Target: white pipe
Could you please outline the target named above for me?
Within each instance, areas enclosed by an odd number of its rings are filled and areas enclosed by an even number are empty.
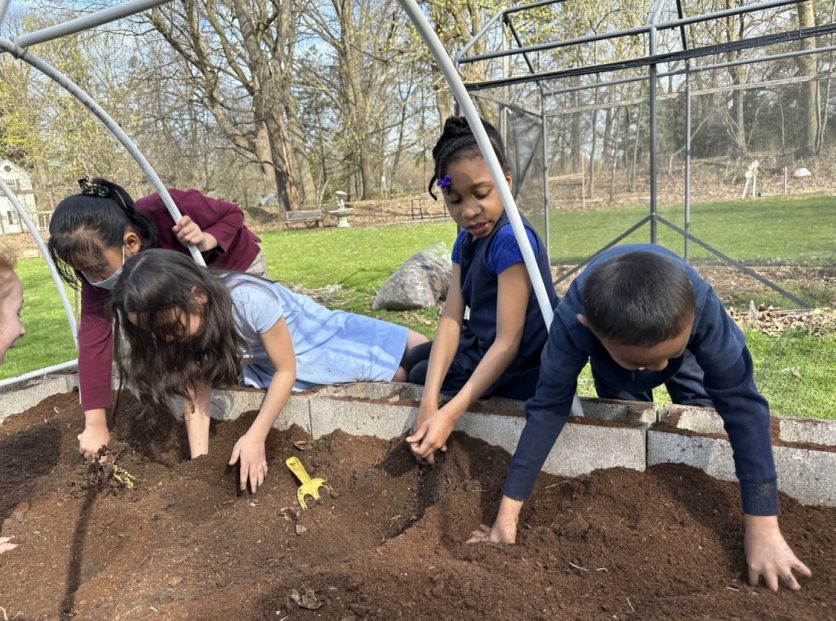
[[[9,3],[9,0],[0,0],[0,24],[1,26],[5,18]]]
[[[69,324],[76,349],[78,349],[77,333],[78,329],[72,305],[69,300],[58,272],[49,254],[46,246],[28,212],[19,201],[15,194],[4,180],[0,177],[0,188],[11,203],[33,237],[40,253],[45,260],[63,306],[66,317]]]
[[[0,390],[16,384],[25,382],[34,379],[38,379],[50,374],[68,370],[77,367],[77,359],[74,360],[39,369],[14,377],[5,379],[0,381]]]
[[[547,330],[551,326],[554,315],[542,277],[516,205],[490,141],[482,125],[480,117],[459,76],[449,56],[424,15],[414,0],[398,0],[405,10],[438,64],[470,126],[500,196],[522,254]],[[572,412],[577,415],[582,415],[580,403],[576,395],[572,407]]]
[[[30,53],[6,38],[0,37],[0,50],[4,50],[37,69],[60,85],[77,99],[101,121],[107,128],[121,143],[138,164],[160,195],[168,211],[176,224],[183,217],[164,185],[148,161],[133,141],[115,121],[83,90],[65,75],[45,61]],[[192,245],[188,247],[194,261],[199,265],[205,267],[205,262],[200,252],[196,246]]]

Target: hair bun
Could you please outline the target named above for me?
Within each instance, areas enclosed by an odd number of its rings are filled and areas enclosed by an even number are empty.
[[[443,137],[450,138],[454,138],[463,135],[473,133],[465,116],[451,116],[446,119],[442,134]]]
[[[92,179],[89,177],[84,177],[77,180],[80,188],[80,194],[86,196],[108,197],[110,194],[110,189],[106,186],[100,183],[99,184],[100,179]]]

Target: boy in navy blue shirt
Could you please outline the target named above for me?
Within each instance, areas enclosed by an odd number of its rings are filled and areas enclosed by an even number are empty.
[[[757,584],[761,576],[771,590],[777,590],[779,577],[791,589],[800,589],[792,570],[810,577],[811,571],[799,561],[784,540],[778,525],[778,493],[770,439],[768,404],[755,388],[751,358],[742,334],[710,287],[692,268],[664,247],[638,244],[617,247],[601,252],[572,284],[557,310],[541,360],[541,370],[535,396],[526,403],[526,423],[511,463],[495,524],[474,533],[471,541],[514,543],[521,504],[531,495],[538,473],[566,421],[577,384],[577,376],[589,360],[599,397],[646,401],[652,400],[652,389],[664,383],[676,404],[713,405],[723,420],[732,448],[745,517],[745,549],[750,583]]]

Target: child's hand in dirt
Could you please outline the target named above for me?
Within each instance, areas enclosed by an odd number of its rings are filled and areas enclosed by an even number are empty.
[[[503,495],[494,525],[490,528],[484,525],[480,525],[480,530],[472,531],[470,539],[466,543],[486,543],[515,544],[519,517],[523,502]]]
[[[11,543],[12,537],[0,537],[0,554],[12,550],[17,547],[18,544]]]
[[[439,450],[443,452],[447,450],[446,442],[453,428],[455,418],[451,416],[442,408],[422,422],[417,421],[413,433],[405,439],[416,458],[420,461],[425,461],[431,465],[435,462],[435,451]]]
[[[811,577],[812,571],[797,558],[781,534],[777,516],[759,516],[745,515],[744,549],[747,562],[749,583],[753,586],[757,585],[761,577],[768,588],[773,591],[777,591],[779,587],[779,579],[792,590],[801,590],[793,572],[798,571],[802,576]]]
[[[510,545],[515,543],[516,535],[516,527],[508,528],[501,525],[497,522],[491,527],[481,524],[478,530],[471,531],[471,536],[466,543],[489,543],[506,544]]]
[[[264,483],[268,469],[265,453],[265,442],[246,434],[235,443],[228,465],[234,465],[240,458],[240,490],[246,489],[247,481],[249,479],[251,493],[255,493],[258,487]]]
[[[107,446],[110,441],[110,436],[109,431],[106,425],[97,425],[87,424],[82,433],[78,436],[79,444],[79,452],[83,454],[86,459],[91,460],[95,458],[97,453],[102,446]],[[107,458],[102,458],[103,463]]]

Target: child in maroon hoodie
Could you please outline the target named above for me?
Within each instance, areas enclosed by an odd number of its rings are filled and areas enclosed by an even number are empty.
[[[188,245],[196,245],[209,266],[267,276],[258,238],[244,225],[244,215],[238,205],[208,197],[196,190],[168,190],[183,216],[175,225],[158,193],[134,201],[121,186],[103,179],[81,179],[81,193],[66,198],[57,206],[50,223],[49,251],[65,282],[76,288],[81,285],[81,318],[78,337],[81,404],[85,415],[85,428],[79,439],[79,451],[89,458],[110,440],[106,419],[106,408],[112,404],[111,377],[112,330],[108,306],[113,288],[127,259],[144,249],[158,247],[188,253]]]

